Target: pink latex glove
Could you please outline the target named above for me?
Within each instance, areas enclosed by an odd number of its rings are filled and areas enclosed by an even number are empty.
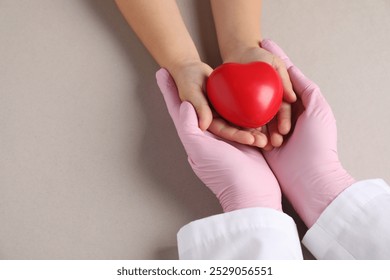
[[[282,49],[270,40],[263,40],[261,46],[282,59],[286,65],[295,91],[301,100],[296,102],[303,104],[300,116],[295,112],[297,118],[294,130],[284,145],[269,152],[264,152],[264,156],[277,177],[283,192],[299,215],[308,227],[312,226],[326,207],[345,189],[354,183],[354,179],[343,168],[339,160],[337,150],[337,135],[336,122],[331,109],[317,85],[304,76],[298,68],[294,66]]]
[[[188,156],[188,160],[192,168],[196,174],[203,182],[216,196],[225,212],[246,208],[255,207],[266,207],[281,210],[281,192],[277,181],[258,148],[226,141],[221,139],[206,131],[202,131],[199,127],[196,113],[192,105],[188,102],[182,102],[180,101],[175,83],[169,73],[164,69],[160,69],[156,75],[158,84],[162,92],[169,112],[173,120],[179,136]]]

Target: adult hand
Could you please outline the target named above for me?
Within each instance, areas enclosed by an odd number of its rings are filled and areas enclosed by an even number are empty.
[[[161,69],[156,74],[158,84],[162,92],[169,112],[173,120],[179,136],[188,156],[188,160],[192,168],[196,174],[211,190],[219,200],[225,212],[244,208],[255,207],[266,207],[281,210],[281,193],[277,180],[268,166],[261,153],[257,148],[224,140],[207,131],[202,131],[199,127],[197,116],[193,106],[188,102],[181,102],[178,96],[176,84],[165,69]]]
[[[284,61],[294,88],[300,100],[296,103],[304,106],[292,115],[297,118],[295,126],[287,141],[280,147],[264,153],[265,158],[277,177],[283,192],[289,200],[299,215],[308,227],[312,226],[326,207],[345,189],[355,181],[342,166],[339,160],[337,150],[337,135],[336,122],[331,109],[317,85],[304,76],[298,68],[294,66],[282,49],[270,40],[264,40],[261,45]]]

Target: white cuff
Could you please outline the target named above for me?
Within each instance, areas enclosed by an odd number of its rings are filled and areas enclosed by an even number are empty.
[[[318,259],[390,259],[390,187],[381,179],[375,179],[357,182],[341,193],[325,210],[313,226],[308,231],[304,237],[302,242],[311,252]]]
[[[194,221],[181,228],[177,235],[179,255],[179,259],[302,259],[302,253],[299,239],[295,223],[289,216],[279,211],[268,208],[248,208],[217,215]]]

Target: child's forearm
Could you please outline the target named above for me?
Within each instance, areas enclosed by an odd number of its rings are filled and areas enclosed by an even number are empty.
[[[231,60],[230,57],[239,56],[239,53],[244,51],[249,48],[258,47],[261,40],[261,0],[211,0],[212,9],[214,17],[217,33],[219,46],[222,58],[224,61]]]
[[[151,54],[160,66],[168,69],[171,73],[183,63],[200,60],[197,50],[186,28],[181,16],[175,0],[115,0],[118,7],[129,24]]]

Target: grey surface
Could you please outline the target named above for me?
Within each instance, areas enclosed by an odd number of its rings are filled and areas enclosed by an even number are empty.
[[[176,259],[176,231],[189,221],[221,212],[218,202],[194,175],[187,163],[185,154],[155,83],[154,75],[158,67],[134,35],[118,11],[113,1],[95,0],[55,0],[21,1],[1,0],[0,5],[0,259]],[[385,0],[365,1],[275,0],[264,2],[263,30],[265,35],[279,43],[306,75],[317,82],[334,110],[338,123],[340,157],[345,167],[357,179],[382,177],[389,182],[390,148],[389,118],[390,90],[388,65],[390,61],[390,2]],[[215,67],[220,62],[208,1],[178,1],[204,61]]]

